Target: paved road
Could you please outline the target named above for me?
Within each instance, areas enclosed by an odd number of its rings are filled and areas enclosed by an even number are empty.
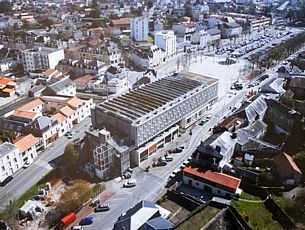
[[[56,161],[63,153],[66,145],[70,142],[77,138],[80,138],[84,136],[84,132],[91,122],[91,118],[86,118],[84,121],[73,127],[72,131],[76,132],[75,136],[71,139],[67,139],[65,136],[56,141],[53,146],[42,152],[28,168],[19,170],[18,172],[14,174],[14,179],[4,187],[0,187],[0,197],[2,198],[6,196],[11,196],[17,199],[18,198],[33,185],[39,181],[42,177],[53,169],[56,165]],[[6,205],[2,203],[1,205]]]

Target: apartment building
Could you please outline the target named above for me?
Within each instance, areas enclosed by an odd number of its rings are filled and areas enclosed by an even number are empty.
[[[20,155],[22,160],[22,164],[28,163],[28,164],[32,163],[37,156],[38,155],[37,151],[42,145],[42,143],[41,138],[36,137],[31,134],[29,134],[27,135],[22,137],[17,140],[17,141],[13,143],[18,147]]]
[[[43,47],[39,47],[37,48],[30,49],[22,51],[22,55],[24,70],[27,73],[37,70],[41,70],[54,69],[60,60],[64,59],[64,50],[62,49],[58,49]]]
[[[23,166],[22,159],[21,160],[19,149],[15,145],[8,142],[7,142],[0,144],[0,182],[2,182],[9,176],[10,176]]]
[[[165,59],[168,59],[174,56],[176,53],[177,46],[176,41],[176,35],[173,33],[175,32],[170,30],[166,31],[164,30],[155,33],[155,45],[160,48],[165,52]]]
[[[157,81],[121,96],[104,102],[97,106],[92,112],[92,123],[95,128],[99,128],[106,127],[106,129],[120,134],[120,136],[136,150],[131,154],[131,159],[135,165],[138,165],[146,159],[159,148],[172,141],[172,139],[178,135],[179,128],[185,129],[202,117],[211,107],[217,101],[218,87],[218,80],[200,75],[187,72],[181,72],[175,75],[167,77]]]
[[[149,29],[148,26],[148,18],[142,17],[136,17],[131,20],[131,36],[134,41],[147,41]]]

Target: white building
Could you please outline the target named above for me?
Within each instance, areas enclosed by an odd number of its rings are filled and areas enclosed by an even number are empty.
[[[148,19],[144,17],[137,17],[131,20],[131,37],[136,41],[147,41],[148,33],[149,32],[148,25]]]
[[[240,179],[223,173],[215,172],[209,170],[203,171],[198,169],[194,167],[189,166],[184,168],[183,173],[183,183],[187,185],[195,188],[201,190],[212,193],[216,196],[223,197],[229,199],[233,198],[237,194],[241,195],[241,190],[239,188],[241,181]]]
[[[32,134],[28,134],[20,139],[16,142],[14,143],[18,148],[21,156],[22,162],[22,164],[28,163],[32,163],[37,156],[37,149],[40,145],[40,140],[42,139],[33,136]]]
[[[176,37],[174,33],[175,32],[170,30],[166,31],[164,30],[155,33],[155,45],[165,51],[165,55],[166,59],[173,57],[176,53],[177,46],[176,41]]]
[[[54,69],[60,60],[64,59],[64,50],[62,49],[57,49],[45,47],[40,47],[36,48],[30,49],[23,51],[22,56],[24,68],[24,71],[27,73],[37,70],[41,70]]]
[[[142,69],[146,69],[155,67],[159,65],[164,62],[163,61],[165,56],[165,53],[162,49],[155,45],[151,45],[153,46],[143,48],[139,47],[140,48],[135,48],[130,55],[130,57],[133,63],[138,67]]]
[[[9,176],[10,176],[22,167],[23,165],[19,150],[16,146],[8,142],[6,142],[0,145],[0,182],[2,182]]]

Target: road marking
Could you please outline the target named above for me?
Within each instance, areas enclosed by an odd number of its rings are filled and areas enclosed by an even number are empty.
[[[51,169],[55,168],[56,165],[54,163],[50,163],[43,160],[38,160],[33,163],[34,164],[41,167],[48,169],[49,170],[53,170]]]

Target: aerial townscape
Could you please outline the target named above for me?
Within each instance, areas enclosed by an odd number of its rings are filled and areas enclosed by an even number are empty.
[[[305,2],[301,0],[77,0],[0,0],[0,230],[184,230],[305,230]]]

